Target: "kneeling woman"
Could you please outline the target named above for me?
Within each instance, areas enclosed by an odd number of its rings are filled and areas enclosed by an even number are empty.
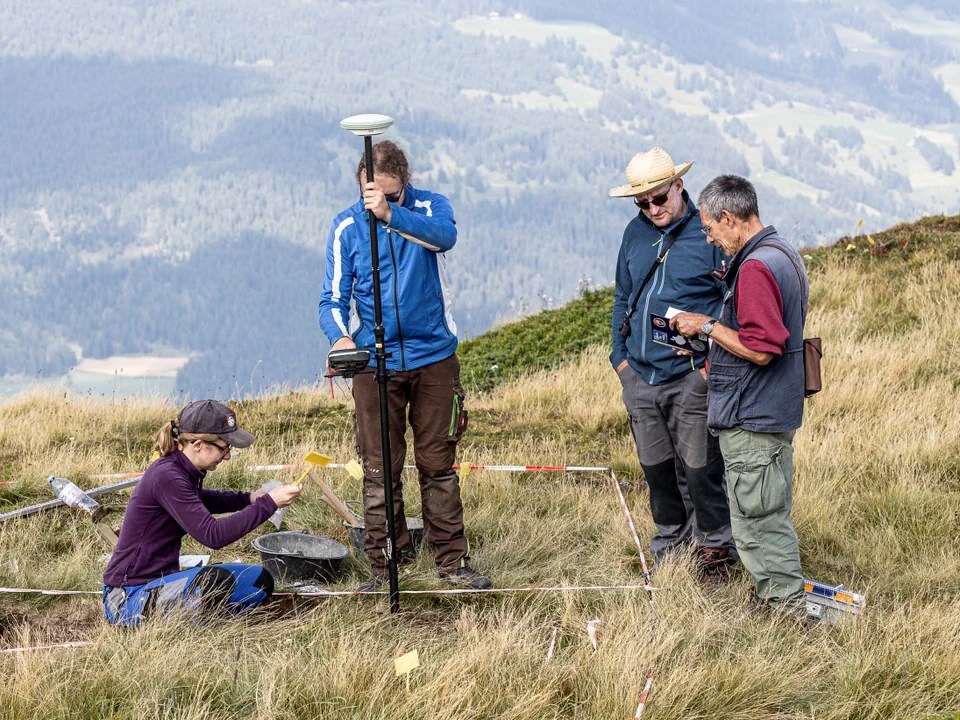
[[[288,506],[301,492],[298,485],[284,485],[267,493],[212,490],[203,488],[204,477],[230,456],[232,447],[248,448],[256,438],[238,427],[235,412],[215,400],[193,401],[159,431],[157,443],[161,457],[152,463],[130,497],[116,548],[104,574],[103,603],[108,622],[133,628],[152,614],[173,611],[202,612],[220,610],[235,613],[260,605],[273,591],[273,578],[262,566],[245,564],[219,564],[179,571],[179,559],[182,537],[187,534],[207,547],[218,549],[233,543],[266,521],[280,507]],[[211,514],[234,513],[219,519]]]

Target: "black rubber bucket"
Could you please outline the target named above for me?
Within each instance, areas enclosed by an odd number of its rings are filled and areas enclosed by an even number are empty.
[[[253,546],[260,554],[264,566],[279,584],[292,584],[298,582],[335,582],[340,576],[342,563],[349,553],[349,549],[342,544],[329,538],[314,536],[304,532],[283,531],[260,536],[253,541]]]
[[[424,538],[424,524],[422,518],[416,517],[406,516],[406,522],[411,541],[412,548],[414,553],[418,552]],[[343,525],[348,530],[352,544],[359,554],[364,554],[364,544],[366,532],[365,526],[361,518],[359,525],[353,526],[344,521]]]

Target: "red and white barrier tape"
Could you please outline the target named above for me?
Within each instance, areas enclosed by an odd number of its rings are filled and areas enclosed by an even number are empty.
[[[504,472],[608,472],[610,468],[597,466],[525,465],[452,465],[453,469],[475,471],[482,470]],[[416,467],[414,466],[404,466],[407,467]]]
[[[650,575],[645,557],[639,537],[636,531],[632,516],[626,502],[625,498],[612,468],[608,468],[608,475],[617,493],[620,504],[625,514],[628,526],[637,547],[646,584],[650,585]],[[649,598],[652,600],[652,593]]]
[[[648,674],[634,717],[634,720],[639,720],[646,705],[647,701],[652,685],[655,670],[651,669]]]

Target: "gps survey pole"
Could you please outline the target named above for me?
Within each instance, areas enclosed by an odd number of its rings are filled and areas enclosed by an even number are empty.
[[[373,212],[367,211],[369,223],[374,304],[374,326],[376,369],[376,380],[379,391],[379,400],[384,489],[386,509],[387,537],[387,554],[390,600],[390,609],[393,614],[399,611],[399,594],[392,478],[392,466],[389,431],[387,387],[389,377],[386,366],[385,333],[382,318],[378,236],[378,221]],[[371,114],[362,114],[349,117],[341,121],[341,127],[364,139],[366,182],[374,182],[373,148],[372,136],[381,134],[393,124],[393,119],[385,115]]]

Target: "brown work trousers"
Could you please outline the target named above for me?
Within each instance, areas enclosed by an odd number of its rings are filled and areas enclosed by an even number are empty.
[[[463,514],[458,475],[453,469],[457,444],[466,427],[467,414],[463,406],[465,394],[459,380],[460,360],[454,355],[446,359],[414,370],[392,372],[387,385],[389,426],[393,483],[393,499],[397,553],[405,552],[410,546],[410,537],[405,520],[401,475],[406,455],[406,428],[408,416],[413,435],[415,463],[418,468],[425,539],[431,546],[437,566],[442,570],[455,570],[467,554],[468,546],[464,531]],[[370,560],[374,574],[385,574],[387,535],[378,385],[373,374],[365,373],[353,377],[353,389],[356,411],[356,440],[364,471],[364,519],[366,528],[365,551]]]

